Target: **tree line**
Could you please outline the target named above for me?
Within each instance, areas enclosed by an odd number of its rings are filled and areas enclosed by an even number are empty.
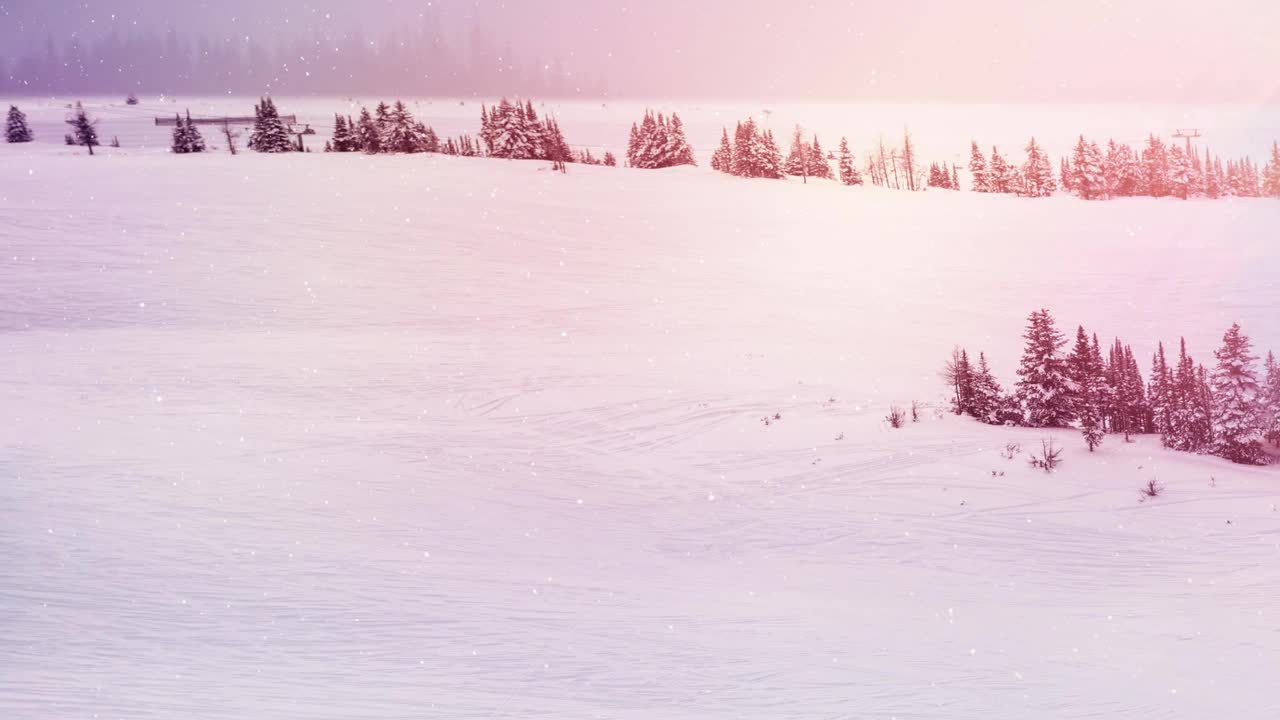
[[[957,346],[941,373],[953,392],[952,410],[990,424],[1043,428],[1078,427],[1091,452],[1111,433],[1123,435],[1126,440],[1137,434],[1159,434],[1163,445],[1171,449],[1219,456],[1237,463],[1267,464],[1266,441],[1280,448],[1280,364],[1269,351],[1260,371],[1249,339],[1236,323],[1226,331],[1211,368],[1195,361],[1181,339],[1177,357],[1170,360],[1161,342],[1152,357],[1149,376],[1144,379],[1132,347],[1116,338],[1104,354],[1096,333],[1091,335],[1079,326],[1072,349],[1047,309],[1031,313],[1023,336],[1026,340],[1013,392],[1005,392],[981,352],[975,363],[965,349]]]

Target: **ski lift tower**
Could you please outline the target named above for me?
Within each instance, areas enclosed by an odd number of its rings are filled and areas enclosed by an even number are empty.
[[[1190,157],[1192,152],[1191,143],[1191,139],[1201,137],[1203,133],[1198,129],[1177,129],[1173,136],[1175,138],[1185,139],[1186,153]]]

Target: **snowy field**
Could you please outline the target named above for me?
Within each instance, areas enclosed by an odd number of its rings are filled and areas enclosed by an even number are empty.
[[[1259,348],[1280,350],[1280,203],[1264,200],[1046,200],[741,180],[694,167],[658,172],[572,166],[561,176],[536,163],[425,156],[168,156],[149,109],[90,107],[126,147],[92,158],[60,145],[62,105],[27,106],[41,143],[0,148],[0,718],[15,720],[90,718],[320,719],[837,718],[1020,720],[1027,718],[1273,719],[1280,715],[1280,468],[1245,468],[1112,438],[1093,456],[1067,431],[1065,465],[1052,477],[1000,454],[1009,441],[1037,447],[1045,432],[987,427],[935,412],[897,432],[881,421],[889,403],[942,402],[940,367],[955,343],[986,351],[1003,383],[1012,383],[1025,314],[1047,305],[1068,332],[1078,323],[1133,344],[1145,372],[1156,340],[1186,335],[1192,354],[1206,363],[1229,323],[1238,320]],[[636,112],[613,110],[607,132],[579,106],[561,122],[571,142],[621,142]],[[475,131],[474,106],[422,115],[444,133]],[[696,143],[720,120],[688,111]],[[1166,495],[1140,503],[1137,487],[1155,477]],[[318,120],[333,104],[302,100]],[[1269,138],[1239,144],[1260,158]]]

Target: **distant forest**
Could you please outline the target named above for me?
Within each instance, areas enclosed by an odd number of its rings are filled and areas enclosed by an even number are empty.
[[[249,37],[216,37],[170,30],[165,33],[141,32],[121,35],[114,32],[92,42],[73,39],[61,45],[49,37],[41,50],[13,58],[0,47],[0,95],[172,94],[258,95],[266,92],[300,94],[403,94],[477,96],[520,94],[548,97],[603,96],[605,89],[602,77],[579,77],[555,59],[517,57],[509,45],[500,46],[482,27],[473,26],[470,32],[445,33],[434,19],[415,30],[403,30],[373,39],[357,31],[336,37],[315,33],[269,46]]]

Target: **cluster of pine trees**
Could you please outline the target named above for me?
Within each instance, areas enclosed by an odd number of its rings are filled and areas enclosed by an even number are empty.
[[[969,170],[972,191],[984,193],[1014,194],[1029,197],[1046,197],[1052,195],[1058,188],[1053,165],[1047,155],[1032,137],[1025,148],[1026,160],[1019,166],[1006,159],[993,145],[990,159],[984,156],[976,141],[971,142]]]
[[[782,154],[770,130],[761,131],[752,117],[738,123],[735,130],[734,138],[731,143],[726,128],[722,132],[722,139],[718,149],[712,154],[711,167],[716,170],[741,177],[781,179],[784,175]]]
[[[930,164],[928,179],[928,187],[937,188],[947,190],[961,190],[956,167],[953,163],[948,170],[946,163],[935,163]]]
[[[1194,197],[1218,198],[1227,196],[1250,197],[1280,197],[1280,145],[1274,144],[1270,160],[1262,170],[1250,158],[1223,161],[1206,150],[1203,155],[1191,148],[1174,143],[1166,145],[1162,139],[1150,134],[1141,151],[1109,139],[1105,151],[1096,143],[1080,136],[1070,158],[1062,158],[1060,176],[1064,188],[1085,199],[1102,199],[1137,196],[1189,198]]]
[[[784,169],[787,175],[802,177],[807,181],[808,177],[831,179],[833,175],[827,158],[815,133],[810,144],[804,140],[803,131],[800,126],[796,126],[793,135],[791,147],[785,162]]]
[[[1006,395],[981,353],[975,366],[965,349],[957,348],[942,372],[953,391],[953,410],[988,423],[1044,428],[1079,427],[1091,451],[1101,444],[1107,433],[1137,434],[1156,433],[1170,449],[1217,455],[1237,463],[1266,464],[1265,441],[1280,445],[1280,365],[1269,352],[1260,377],[1250,342],[1235,324],[1225,334],[1211,370],[1191,359],[1183,339],[1175,366],[1168,363],[1162,342],[1153,357],[1150,381],[1144,380],[1132,348],[1117,339],[1104,359],[1098,338],[1079,326],[1072,350],[1063,353],[1068,344],[1047,309],[1031,313],[1024,337],[1026,341],[1014,392]]]
[[[190,114],[188,109],[185,118],[179,114],[174,117],[176,122],[171,145],[171,151],[176,154],[203,153],[206,149],[206,144],[196,125],[191,121]]]
[[[554,118],[539,119],[532,102],[512,102],[504,98],[490,110],[482,105],[480,138],[484,142],[487,156],[499,158],[550,160],[555,163],[574,162],[576,158]]]
[[[325,152],[362,152],[370,154],[387,153],[404,154],[441,152],[441,142],[433,129],[414,119],[407,107],[402,101],[397,100],[393,106],[381,101],[371,114],[367,107],[362,107],[358,121],[336,114],[332,139],[325,146]]]
[[[5,138],[8,143],[27,143],[34,141],[34,135],[31,130],[25,114],[16,106],[11,105],[8,111],[6,121]]]
[[[255,121],[248,145],[251,150],[264,153],[280,153],[298,151],[299,147],[291,140],[289,131],[281,118],[272,98],[264,96],[255,107]]]
[[[682,121],[677,114],[673,113],[669,121],[660,113],[656,114],[647,110],[640,125],[632,124],[626,152],[628,165],[633,168],[650,169],[658,169],[684,165],[696,165],[693,149],[687,141]]]

